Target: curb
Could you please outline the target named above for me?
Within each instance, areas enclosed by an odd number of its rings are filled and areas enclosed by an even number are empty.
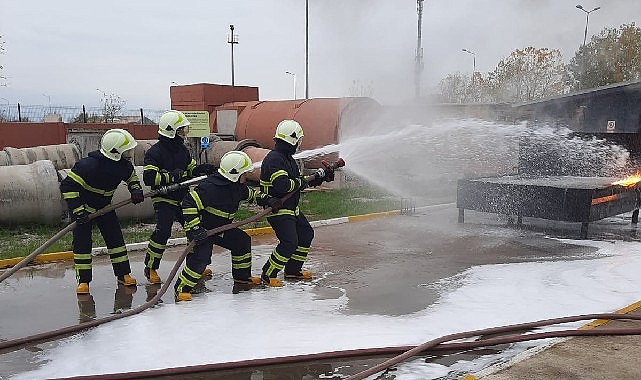
[[[325,226],[368,220],[388,216],[401,215],[400,210],[374,213],[335,218],[325,220],[309,222],[313,228]],[[73,251],[65,251],[63,252],[41,254],[35,257],[29,265],[34,264],[44,264],[48,263],[73,260]],[[252,236],[274,234],[272,227],[259,227],[261,228],[246,229],[245,232]],[[24,259],[24,257],[17,257],[9,259],[0,259],[0,270],[14,266]],[[127,251],[130,252],[147,249],[148,241],[135,243],[126,244]],[[187,245],[187,237],[182,237],[167,240],[167,247]],[[92,256],[108,254],[106,247],[97,247],[92,249]]]

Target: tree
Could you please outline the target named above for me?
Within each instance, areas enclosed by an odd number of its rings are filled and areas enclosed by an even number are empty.
[[[516,49],[508,57],[501,60],[493,72],[489,73],[488,80],[488,87],[491,99],[495,102],[517,102],[530,101],[540,98],[562,94],[568,91],[567,80],[567,70],[565,65],[562,61],[562,53],[556,49],[528,47],[524,49]]]
[[[105,123],[112,123],[115,121],[116,117],[123,109],[126,103],[121,97],[113,93],[109,94],[103,92],[103,98],[101,99],[102,107],[102,114]]]
[[[443,102],[448,103],[462,103],[466,101],[466,95],[470,80],[468,76],[463,75],[460,73],[455,73],[453,74],[448,74],[446,78],[442,79],[439,83],[438,86]]]
[[[575,90],[587,89],[625,81],[637,80],[641,78],[641,29],[633,23],[622,25],[619,29],[609,28],[604,28],[597,36],[593,36],[590,42],[578,49],[568,66],[568,70],[572,79],[572,85]]]

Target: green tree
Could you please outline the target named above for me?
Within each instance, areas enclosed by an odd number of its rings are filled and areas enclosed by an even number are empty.
[[[531,101],[540,98],[562,94],[568,91],[567,80],[567,69],[562,60],[562,53],[556,49],[528,47],[524,49],[516,49],[508,57],[501,60],[493,72],[489,73],[487,83],[490,99],[495,102],[516,102]]]
[[[637,80],[641,78],[641,29],[632,23],[622,25],[619,29],[605,28],[597,35],[592,37],[589,43],[579,48],[570,62],[568,68],[572,82],[572,87],[576,90],[591,88],[627,81]]]

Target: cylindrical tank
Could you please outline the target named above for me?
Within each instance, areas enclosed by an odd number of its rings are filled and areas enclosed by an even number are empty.
[[[148,197],[141,203],[135,205],[130,203],[117,209],[116,212],[118,216],[121,220],[134,219],[146,219],[151,218],[155,215],[151,198]],[[117,188],[112,199],[112,205],[130,198],[130,194],[125,183],[123,181]],[[135,170],[145,193],[151,191],[150,187],[144,185],[142,178],[143,170],[143,166],[135,166]],[[58,172],[61,180],[65,178],[70,170],[62,170]],[[66,209],[66,203],[65,205],[65,211]]]
[[[0,150],[0,166],[9,166],[9,160],[7,152],[6,153],[3,149],[1,152]]]
[[[292,119],[298,121],[304,129],[304,136],[300,150],[307,150],[338,143],[340,128],[352,128],[356,123],[371,121],[380,112],[381,106],[371,98],[313,98],[315,99],[280,101],[246,102],[238,107],[242,110],[238,117],[235,133],[236,139],[254,139],[261,143],[265,148],[273,149],[274,145],[273,137],[277,124],[284,119]]]
[[[133,158],[133,164],[143,166],[144,164],[144,155],[154,144],[158,142],[158,140],[136,140],[138,144],[134,149]]]
[[[51,160],[41,160],[25,165],[0,166],[0,224],[15,225],[15,224],[34,223],[55,224],[60,223],[65,206],[59,188],[58,174]]]
[[[260,175],[261,169],[260,165],[265,157],[271,150],[262,148],[250,146],[245,147],[241,150],[246,153],[251,159],[254,165],[254,171],[247,173],[248,180],[259,183],[260,179]]]
[[[51,160],[56,170],[72,168],[75,163],[80,159],[80,152],[78,148],[75,144],[59,144],[55,145],[39,146],[27,148],[16,148],[8,147],[4,148],[7,165],[23,165],[30,164],[39,160]],[[3,161],[0,157],[0,166]]]

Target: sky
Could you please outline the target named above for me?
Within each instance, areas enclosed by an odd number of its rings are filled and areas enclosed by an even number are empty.
[[[305,96],[305,0],[170,1],[166,0],[91,2],[72,0],[57,2],[41,0],[0,0],[0,30],[6,51],[0,57],[7,86],[0,86],[0,102],[25,105],[98,106],[104,93],[117,95],[126,101],[126,108],[168,109],[170,105],[169,88],[172,84],[214,83],[231,85],[231,45],[227,43],[230,24],[234,24],[239,43],[234,46],[234,85],[260,87],[260,100],[279,100]],[[399,104],[414,97],[414,68],[418,18],[415,0],[309,0],[309,97],[337,97],[353,95],[358,88],[366,89],[355,94],[369,94],[383,104]],[[449,73],[471,73],[476,58],[476,70],[485,73],[493,70],[499,61],[515,49],[529,46],[559,49],[567,63],[582,43],[587,14],[576,8],[577,0],[465,0],[443,1],[425,0],[423,13],[422,44],[425,66],[421,83],[422,93],[432,93],[437,83]],[[585,9],[602,8],[590,14],[588,39],[605,27],[614,28],[634,22],[641,26],[641,2],[626,0],[580,0]],[[473,56],[461,50],[474,51]]]
[[[420,344],[447,334],[558,317],[614,311],[638,301],[638,290],[641,285],[641,247],[638,242],[571,240],[563,240],[572,244],[598,247],[597,252],[578,258],[570,253],[558,252],[559,257],[570,257],[570,261],[547,261],[476,266],[454,276],[429,285],[439,289],[440,298],[430,307],[408,315],[393,316],[343,313],[349,302],[346,293],[335,298],[316,299],[312,290],[316,282],[291,284],[282,288],[234,294],[215,289],[187,303],[167,303],[134,316],[104,324],[85,332],[61,340],[59,345],[44,347],[36,356],[38,368],[19,374],[11,379],[48,378],[144,370],[265,358],[340,350]],[[490,361],[502,360],[540,342],[516,345],[512,350],[473,361],[460,360],[450,366],[431,364],[419,359],[402,364],[395,373],[398,380],[439,378],[454,370],[473,372],[481,369]],[[182,346],[178,356],[175,343],[184,338],[185,330],[178,326],[188,326],[188,333],[199,338],[191,341],[189,347]],[[576,328],[589,321],[540,329],[544,331]],[[269,329],[265,328],[265,315],[284,315],[288,318],[269,318]],[[251,354],[238,341],[253,342]],[[269,246],[257,246],[255,252],[269,253]],[[238,321],[246,321],[241,329],[236,328]],[[83,366],[78,365],[78,357],[83,357]],[[231,335],[220,331],[235,331]]]

